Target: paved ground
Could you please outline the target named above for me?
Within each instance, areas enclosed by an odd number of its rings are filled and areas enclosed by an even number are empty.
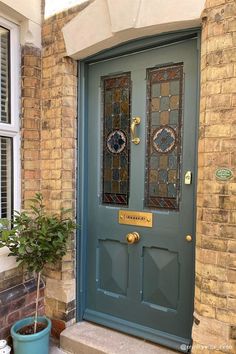
[[[49,354],[68,354],[66,353],[58,348],[59,347],[53,346],[50,348]]]
[[[49,354],[68,354],[66,353],[60,349],[58,347],[58,342],[57,342],[52,339],[50,341],[50,347]]]

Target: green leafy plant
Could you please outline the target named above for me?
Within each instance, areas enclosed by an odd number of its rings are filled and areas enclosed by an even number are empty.
[[[47,263],[56,263],[66,254],[67,246],[67,241],[72,234],[76,227],[75,223],[70,217],[66,217],[69,211],[62,209],[60,216],[47,214],[45,207],[43,204],[43,198],[40,193],[36,193],[35,197],[31,200],[32,203],[28,212],[24,211],[20,213],[16,211],[13,220],[0,219],[0,248],[6,246],[9,250],[9,256],[15,256],[17,261],[27,267],[28,271],[33,272],[37,275],[37,291],[35,315],[34,326],[34,333],[36,333],[37,326],[38,308],[39,293],[41,274],[44,267]]]

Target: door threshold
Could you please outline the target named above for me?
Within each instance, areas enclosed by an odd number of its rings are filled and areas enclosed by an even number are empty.
[[[166,348],[126,334],[92,323],[85,321],[74,324],[67,328],[61,333],[60,340],[60,345],[61,349],[73,354],[85,353],[94,354],[126,354],[124,353],[133,354],[172,354],[177,353],[176,351]]]

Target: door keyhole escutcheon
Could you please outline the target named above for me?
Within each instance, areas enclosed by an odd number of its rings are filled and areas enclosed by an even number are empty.
[[[127,243],[129,244],[133,244],[139,242],[140,238],[140,236],[138,232],[131,232],[133,233],[128,233],[126,236]]]
[[[131,126],[130,128],[131,132],[131,136],[132,140],[131,141],[136,145],[138,145],[140,142],[140,138],[136,136],[136,126],[140,124],[141,120],[141,118],[139,117],[133,117],[132,120]]]

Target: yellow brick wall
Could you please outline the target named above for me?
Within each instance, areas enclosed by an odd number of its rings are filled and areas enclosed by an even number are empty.
[[[193,336],[194,344],[192,353],[235,353],[236,325],[236,192],[236,77],[236,2],[232,0],[207,0],[202,17],[201,75],[200,125],[199,131],[198,172],[197,208],[196,272],[195,299],[195,316],[197,320],[193,327]],[[233,170],[234,177],[227,182],[218,181],[215,176],[215,172],[218,167],[227,167]]]
[[[41,175],[40,170],[40,131],[41,109],[41,50],[30,46],[25,46],[22,48],[21,75],[22,81],[21,102],[21,139],[22,147],[21,151],[22,171],[22,207],[26,209],[27,205],[26,200],[32,197],[35,193],[35,191],[40,191],[40,179]]]
[[[77,84],[78,80],[77,73],[77,62],[66,56],[65,47],[61,28],[78,13],[80,7],[76,7],[56,15],[44,21],[42,29],[42,78],[41,101],[41,129],[40,152],[40,172],[41,178],[40,189],[44,197],[46,208],[53,213],[59,213],[62,207],[72,209],[72,215],[75,216],[76,210],[76,150],[77,144],[76,140],[77,134]],[[60,264],[49,266],[45,272],[47,285],[45,293],[46,309],[46,313],[52,318],[62,320],[68,324],[74,321],[75,317],[75,245],[72,239],[68,252]],[[57,327],[58,323],[54,321],[55,327]],[[59,327],[63,327],[62,323],[59,323]]]

